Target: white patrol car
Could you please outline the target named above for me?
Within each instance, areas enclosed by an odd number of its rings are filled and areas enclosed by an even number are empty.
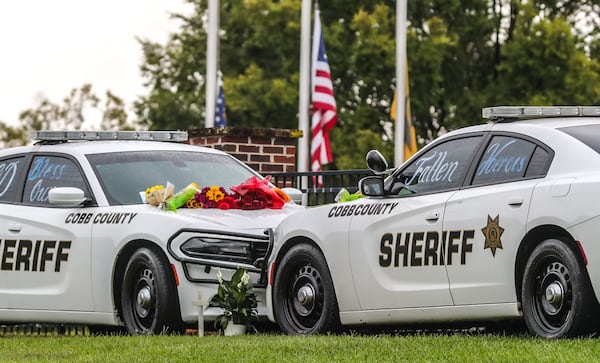
[[[292,334],[311,334],[334,330],[339,325],[390,324],[498,321],[502,319],[523,319],[532,334],[547,338],[570,337],[599,329],[600,261],[600,107],[495,107],[483,109],[483,116],[491,122],[450,132],[431,143],[384,179],[380,176],[364,178],[358,185],[366,198],[311,208],[287,218],[276,228],[274,248],[269,258],[268,312],[270,319],[277,322],[283,331]],[[372,150],[367,156],[367,164],[377,173],[384,173],[388,166],[379,153]]]
[[[199,296],[205,305],[216,292],[217,268],[222,268],[226,280],[237,266],[248,268],[256,283],[259,300],[264,302],[265,275],[261,277],[262,265],[272,242],[265,230],[276,226],[280,220],[302,207],[289,202],[280,210],[263,209],[259,210],[179,209],[172,213],[144,203],[142,196],[147,188],[171,182],[176,191],[195,181],[200,187],[216,185],[227,188],[237,185],[258,174],[235,158],[217,150],[167,141],[184,141],[188,137],[186,132],[62,132],[40,131],[31,136],[38,141],[34,145],[0,150],[0,323],[68,323],[98,325],[124,325],[132,335],[181,329],[184,323],[197,323]],[[206,308],[205,317],[209,320],[220,313],[216,308]]]

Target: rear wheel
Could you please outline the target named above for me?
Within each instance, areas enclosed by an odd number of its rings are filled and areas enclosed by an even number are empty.
[[[529,258],[524,273],[522,289],[522,304],[525,321],[530,333],[549,339],[577,336],[588,332],[593,318],[592,313],[597,304],[588,279],[586,270],[572,249],[559,240],[546,240],[536,247]]]
[[[148,248],[140,248],[133,253],[128,262],[125,271],[121,294],[121,311],[125,325],[130,334],[138,335],[143,334],[155,334],[176,331],[181,327],[176,290],[170,267],[158,253]]]
[[[314,334],[335,331],[339,326],[339,313],[333,283],[324,257],[316,247],[304,244],[300,244],[293,247],[287,252],[279,264],[275,277],[273,288],[273,300],[275,317],[281,329],[288,334]]]

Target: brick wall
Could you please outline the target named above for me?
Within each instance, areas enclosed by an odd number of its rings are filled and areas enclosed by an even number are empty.
[[[227,152],[247,164],[255,170],[262,174],[267,174],[271,172],[295,172],[297,139],[302,136],[302,130],[278,129],[246,128],[221,127],[215,128],[192,129],[188,130],[189,144],[210,147]]]

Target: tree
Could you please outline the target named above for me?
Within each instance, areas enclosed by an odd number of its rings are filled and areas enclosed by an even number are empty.
[[[84,127],[90,130],[121,130],[134,129],[134,124],[128,122],[123,100],[109,91],[106,92],[106,99],[103,105],[101,99],[94,93],[90,84],[85,84],[79,88],[73,88],[68,96],[64,98],[61,105],[52,102],[46,98],[42,98],[36,107],[21,112],[19,116],[20,125],[15,127],[0,122],[0,143],[7,147],[27,144],[30,130],[78,130]]]
[[[221,24],[222,28],[220,61],[227,102],[228,123],[240,127],[252,126],[292,128],[297,126],[298,72],[300,0],[275,2],[268,0],[257,0],[249,2],[222,2]],[[182,21],[181,32],[173,34],[165,46],[145,40],[140,40],[144,51],[145,63],[140,67],[146,86],[150,88],[150,93],[140,98],[135,106],[140,120],[154,129],[162,129],[204,127],[204,112],[206,61],[206,0],[190,0],[196,9],[191,16],[175,16]]]
[[[598,26],[582,26],[581,14],[598,14],[599,0],[558,1],[554,0],[424,0],[408,2],[407,48],[412,115],[420,143],[424,144],[447,130],[481,122],[481,107],[503,104],[596,104],[600,94],[598,83]],[[381,0],[333,0],[319,3],[338,111],[338,124],[332,132],[334,162],[329,169],[364,168],[364,155],[369,148],[380,148],[390,160],[394,152],[389,111],[395,83],[395,3]],[[221,0],[220,62],[227,102],[228,123],[233,126],[297,128],[297,112],[301,0],[279,0],[227,1]],[[150,93],[136,101],[136,114],[153,129],[203,127],[206,59],[206,0],[188,0],[195,8],[190,16],[176,15],[182,22],[180,32],[173,34],[165,45],[141,40],[145,56],[141,70]],[[591,25],[597,25],[598,17],[590,16]]]
[[[25,145],[27,142],[28,135],[26,131],[19,127],[14,127],[0,121],[0,143],[4,147],[13,147]]]
[[[600,86],[598,86],[600,66],[597,61],[587,56],[577,35],[573,33],[573,28],[566,17],[542,16],[537,8],[523,6],[524,10],[514,26],[514,32],[511,40],[503,48],[503,61],[498,67],[500,88],[497,97],[507,104],[524,104],[523,99],[528,104],[535,105],[544,104],[598,104],[600,100]]]

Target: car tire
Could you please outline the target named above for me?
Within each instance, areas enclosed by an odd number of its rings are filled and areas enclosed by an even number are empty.
[[[524,273],[522,288],[522,305],[525,322],[529,331],[533,334],[548,339],[553,339],[578,336],[589,332],[593,318],[592,313],[597,304],[585,269],[575,252],[564,243],[558,240],[551,239],[543,242],[534,249],[527,262]]]
[[[133,335],[142,335],[166,333],[179,331],[181,324],[176,290],[171,268],[157,252],[148,248],[140,248],[133,253],[129,260],[125,269],[121,293],[121,307],[122,317],[129,333]]]
[[[273,292],[273,302],[275,318],[282,331],[294,335],[304,335],[334,332],[339,328],[339,312],[332,279],[324,257],[316,247],[306,244],[300,244],[291,248],[280,261],[274,277]]]

